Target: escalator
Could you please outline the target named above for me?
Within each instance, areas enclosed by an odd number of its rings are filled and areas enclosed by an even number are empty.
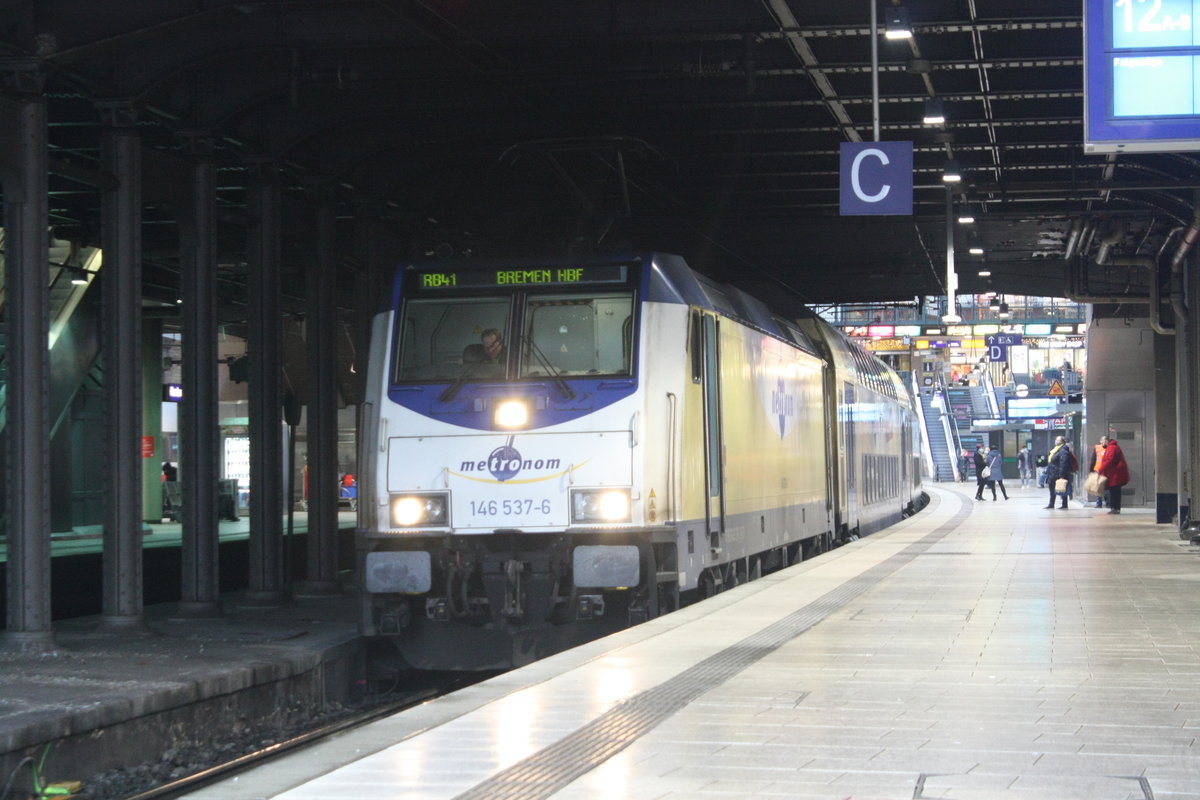
[[[50,486],[51,530],[58,531],[103,524],[103,488],[94,469],[84,473],[74,465],[88,463],[87,453],[103,452],[102,366],[100,325],[101,303],[99,287],[94,278],[100,264],[100,252],[94,248],[78,248],[68,242],[52,239],[48,274],[50,331],[49,392],[50,454],[56,471]],[[6,337],[0,335],[0,452],[8,452],[8,366]],[[6,495],[0,492],[0,536],[7,535]],[[0,322],[7,318],[4,285],[0,282]],[[4,460],[0,460],[0,483],[10,480]],[[3,233],[0,229],[0,266],[3,266]]]
[[[955,466],[952,460],[952,455],[954,451],[953,442],[948,440],[942,409],[934,401],[934,397],[923,394],[921,400],[928,444],[934,467],[933,481],[955,481]]]

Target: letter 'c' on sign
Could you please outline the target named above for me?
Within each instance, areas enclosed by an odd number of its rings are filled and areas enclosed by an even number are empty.
[[[871,203],[878,202],[886,198],[891,188],[890,184],[883,184],[878,192],[874,194],[867,194],[863,191],[860,180],[860,170],[862,162],[866,157],[870,156],[878,159],[884,167],[889,165],[890,161],[887,155],[881,150],[872,148],[860,151],[853,160],[851,171],[852,188],[856,196],[864,202]]]
[[[913,211],[913,143],[907,141],[841,142],[839,149],[839,210],[841,215],[911,215]]]

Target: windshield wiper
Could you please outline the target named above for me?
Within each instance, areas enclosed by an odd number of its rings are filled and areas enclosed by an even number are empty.
[[[473,362],[467,366],[460,376],[441,393],[438,398],[440,402],[451,402],[463,386],[474,374],[480,365],[486,362]]]
[[[524,336],[518,332],[519,339],[535,357],[542,368],[551,379],[555,386],[566,400],[574,399],[577,395],[566,381],[550,362],[532,339]]]

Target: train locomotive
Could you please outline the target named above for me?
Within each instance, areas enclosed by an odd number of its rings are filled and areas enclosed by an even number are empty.
[[[677,255],[652,253],[568,260],[435,262],[398,269],[386,308],[374,317],[361,441],[357,542],[364,634],[393,640],[410,667],[430,669],[501,669],[522,664],[653,617],[898,521],[921,506],[920,425],[901,377],[796,303],[786,309],[697,274]]]

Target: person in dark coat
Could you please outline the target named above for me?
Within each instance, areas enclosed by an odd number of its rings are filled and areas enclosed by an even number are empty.
[[[1006,501],[1009,499],[1003,481],[1003,472],[1002,455],[999,449],[990,446],[986,458],[986,464],[989,470],[989,475],[985,484],[991,491],[993,501],[996,501],[996,489],[998,484],[1001,493]]]
[[[1056,494],[1062,495],[1062,503],[1059,508],[1064,510],[1068,508],[1067,492],[1056,492],[1056,484],[1059,479],[1065,479],[1069,484],[1075,469],[1074,457],[1065,441],[1064,437],[1058,436],[1054,447],[1049,454],[1046,475],[1046,483],[1049,488],[1049,503],[1046,508],[1054,508],[1054,502]]]
[[[986,463],[982,451],[982,445],[977,445],[974,452],[973,457],[974,468],[977,481],[977,491],[975,497],[976,500],[981,501],[984,499],[982,495],[986,481],[981,474]]]
[[[1120,514],[1121,506],[1121,487],[1129,483],[1130,479],[1127,463],[1115,437],[1109,437],[1096,470],[1106,479],[1106,493],[1108,504],[1110,508],[1109,514]]]

